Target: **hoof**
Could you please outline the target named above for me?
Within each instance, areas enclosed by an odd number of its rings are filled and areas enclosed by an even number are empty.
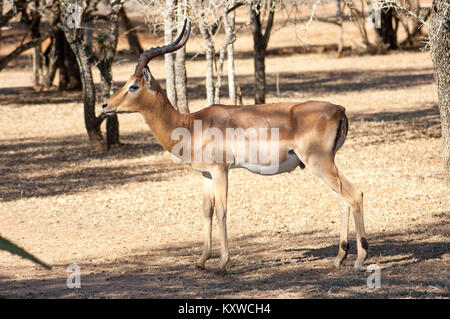
[[[360,273],[364,271],[363,268],[363,264],[367,257],[367,253],[365,253],[364,256],[359,256],[355,262],[354,267],[354,273]]]
[[[227,275],[227,270],[224,268],[220,269],[219,268],[216,272],[216,274],[220,276],[224,276]]]
[[[334,261],[334,265],[336,268],[340,268],[347,256],[349,248],[349,244],[345,241],[343,241],[340,246],[339,252]]]
[[[343,260],[340,258],[336,258],[333,263],[335,268],[339,269],[343,263]]]
[[[353,272],[356,274],[357,273],[362,273],[363,271],[363,267],[362,263],[356,262],[354,268]]]
[[[198,269],[205,270],[205,266],[204,263],[198,263],[198,261],[195,265],[196,268]]]

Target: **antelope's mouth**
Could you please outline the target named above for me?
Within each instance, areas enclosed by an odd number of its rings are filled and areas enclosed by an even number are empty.
[[[103,111],[103,114],[107,116],[112,116],[118,113],[114,110],[109,110],[107,111]]]
[[[126,114],[137,113],[137,111],[123,111],[115,109],[110,110],[108,109],[103,109],[101,113],[107,116],[113,116],[119,114]]]

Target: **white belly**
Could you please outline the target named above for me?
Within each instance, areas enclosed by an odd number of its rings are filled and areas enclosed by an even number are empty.
[[[298,166],[300,165],[301,161],[293,151],[289,151],[286,160],[282,162],[275,165],[263,165],[255,163],[240,163],[232,165],[231,168],[244,168],[256,174],[265,175],[272,175],[284,173],[292,171]]]

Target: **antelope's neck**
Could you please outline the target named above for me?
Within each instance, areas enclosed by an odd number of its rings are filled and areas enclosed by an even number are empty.
[[[176,129],[184,128],[189,129],[190,125],[189,116],[188,114],[180,114],[172,105],[162,90],[158,91],[155,99],[155,103],[146,107],[141,113],[152,132],[155,137],[161,145],[163,147],[170,152],[175,144],[178,143],[178,140],[171,140],[172,132]]]

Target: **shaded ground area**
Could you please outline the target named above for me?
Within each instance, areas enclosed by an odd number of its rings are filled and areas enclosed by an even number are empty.
[[[365,194],[364,212],[370,255],[365,265],[375,264],[381,267],[381,289],[368,289],[366,282],[370,273],[353,274],[352,268],[356,255],[353,221],[350,217],[350,253],[346,264],[338,271],[331,267],[337,250],[340,217],[333,192],[306,169],[270,177],[261,177],[242,170],[233,170],[230,175],[227,219],[231,259],[228,276],[220,277],[215,274],[218,251],[217,222],[214,218],[213,239],[213,259],[207,262],[207,271],[199,271],[192,266],[200,254],[203,231],[201,194],[203,186],[200,175],[172,162],[167,152],[163,152],[141,119],[134,115],[120,117],[123,148],[101,155],[88,152],[79,93],[61,94],[55,91],[36,93],[11,70],[0,74],[0,79],[12,87],[0,89],[0,188],[0,235],[15,242],[54,267],[52,271],[45,271],[22,259],[0,251],[0,297],[53,298],[182,298],[186,297],[277,298],[449,298],[449,245],[450,189],[442,170],[440,158],[442,144],[436,93],[433,85],[431,63],[423,53],[403,53],[389,56],[335,59],[325,55],[268,57],[270,102],[324,99],[346,106],[350,121],[348,137],[335,159],[340,171]],[[189,96],[195,111],[204,104],[203,64],[189,61]],[[252,100],[251,61],[236,60],[241,73],[238,81],[248,102]],[[68,264],[78,264],[81,268],[81,289],[71,290],[66,287]],[[133,70],[132,64],[116,65],[115,79],[122,84]],[[163,60],[155,60],[152,65],[156,74],[164,74]],[[280,85],[280,96],[276,97],[277,77]]]
[[[439,108],[437,104],[430,104],[426,105],[421,105],[420,109],[412,110],[371,113],[358,113],[350,115],[349,120],[351,122],[350,131],[356,144],[361,146],[378,144],[399,142],[421,138],[438,138],[441,136],[440,123]]]
[[[275,228],[269,232],[249,231],[244,235],[230,236],[230,253],[232,257],[227,276],[223,277],[214,274],[219,250],[214,250],[213,259],[207,263],[207,271],[196,270],[193,265],[201,250],[201,243],[188,235],[184,241],[171,244],[145,244],[127,251],[126,255],[116,254],[98,259],[84,260],[78,264],[81,270],[81,289],[72,290],[66,287],[66,280],[71,273],[66,271],[67,263],[54,263],[52,272],[48,272],[22,262],[20,267],[2,269],[0,296],[26,298],[260,298],[449,298],[448,264],[450,260],[448,237],[450,233],[448,222],[450,211],[445,210],[429,212],[425,223],[395,231],[378,231],[368,235],[370,256],[365,265],[376,264],[381,268],[381,289],[367,288],[368,271],[356,275],[352,271],[356,253],[356,244],[351,236],[349,258],[340,270],[333,269],[332,262],[337,251],[337,232],[327,236],[325,231],[312,227],[313,230],[293,231]],[[166,161],[137,164],[129,159],[142,159],[160,154],[162,150],[150,134],[128,134],[122,140],[128,144],[124,150],[101,155],[92,155],[86,152],[82,135],[51,139],[7,140],[0,148],[2,176],[0,194],[3,201],[91,192],[126,184],[134,185],[145,182],[150,184],[182,174],[185,168]],[[383,112],[371,114],[352,114],[350,120],[352,124],[347,145],[352,149],[439,137],[438,109],[436,105],[430,105],[418,110],[409,110],[402,112]],[[375,217],[365,220],[370,226]],[[178,237],[175,230],[171,236]],[[177,205],[169,201],[166,205]],[[194,196],[199,196],[197,189]]]
[[[231,239],[231,253],[233,257],[227,275],[223,277],[215,275],[213,263],[217,261],[216,253],[205,271],[194,269],[193,264],[202,244],[196,242],[164,246],[144,251],[134,251],[133,255],[103,263],[80,264],[81,288],[73,290],[66,288],[66,281],[70,273],[66,272],[67,265],[56,265],[51,273],[36,271],[36,279],[13,281],[7,276],[3,277],[0,287],[0,295],[11,297],[44,298],[93,298],[105,297],[136,298],[249,298],[268,297],[287,298],[294,297],[329,298],[336,297],[361,298],[450,298],[448,275],[449,242],[432,240],[434,234],[448,234],[447,220],[450,216],[450,211],[445,214],[434,216],[434,222],[411,230],[407,233],[387,233],[370,236],[370,256],[365,264],[376,263],[381,269],[381,289],[367,288],[368,272],[353,274],[352,267],[355,257],[355,242],[351,241],[350,253],[345,265],[338,270],[331,267],[338,246],[327,236],[306,232],[269,235],[258,233]]]
[[[361,92],[365,90],[388,90],[419,86],[427,84],[433,83],[433,73],[431,69],[418,69],[408,68],[406,69],[384,70],[373,70],[369,69],[361,70],[345,70],[320,72],[316,71],[297,73],[299,72],[281,72],[277,75],[273,74],[268,75],[266,79],[267,85],[267,91],[269,95],[276,95],[276,85],[278,76],[280,95],[284,97],[293,97],[299,94],[305,93],[325,96],[338,93],[343,94],[351,92]],[[238,77],[237,80],[241,87],[242,91],[245,96],[253,96],[253,90],[252,77]]]
[[[115,161],[140,158],[161,152],[162,148],[156,141],[150,133],[123,135],[121,140],[125,145],[114,151],[102,154],[90,154],[86,148],[86,137],[82,135],[50,139],[36,138],[29,139],[3,140],[0,146],[0,173],[2,177],[0,181],[0,200],[7,201],[25,197],[53,196],[71,193],[92,188],[100,188],[106,185],[124,184],[130,182],[148,182],[160,180],[185,169],[183,165],[175,165],[169,162],[152,163],[152,165],[131,163],[127,165],[120,165]],[[102,167],[92,162],[94,160],[101,161],[109,163]]]
[[[324,96],[335,94],[343,94],[351,92],[361,92],[367,90],[388,90],[410,88],[433,83],[433,69],[409,68],[397,68],[390,70],[350,70],[328,71],[294,72],[282,72],[278,73],[280,96],[285,97],[293,97],[306,94],[313,94]],[[81,92],[59,92],[55,89],[47,92],[36,92],[30,87],[17,87],[13,88],[0,88],[0,104],[22,107],[28,104],[59,104],[75,102],[81,102]],[[203,77],[189,77],[188,84],[188,99],[206,99],[206,93]],[[244,97],[254,97],[253,75],[240,75],[235,78],[241,89]],[[269,96],[275,96],[277,92],[276,86],[277,74],[267,74],[267,92]],[[228,81],[224,78],[223,89],[225,90]],[[123,86],[125,82],[116,82],[117,87]],[[161,85],[165,85],[165,81],[160,81]]]

